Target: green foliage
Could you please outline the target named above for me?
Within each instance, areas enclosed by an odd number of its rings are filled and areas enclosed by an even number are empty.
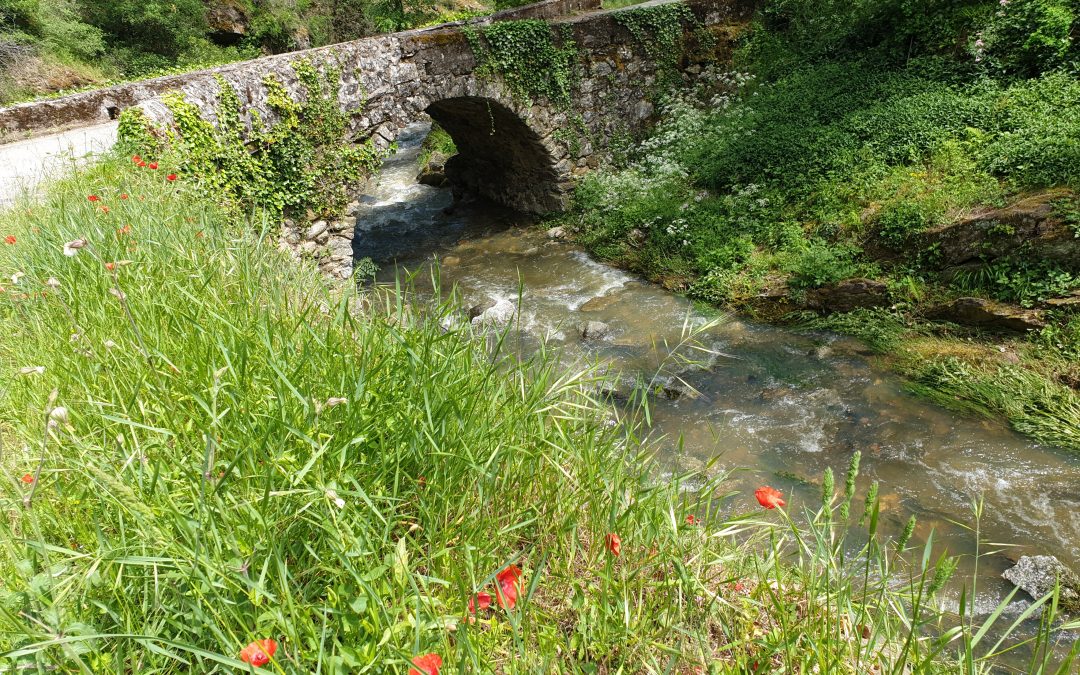
[[[1000,300],[1018,303],[1028,308],[1049,298],[1064,296],[1074,289],[1080,289],[1080,274],[1057,263],[1020,254],[994,261],[973,271],[960,273],[953,279],[953,287],[964,292],[982,292]]]
[[[438,157],[444,160],[457,153],[457,148],[451,136],[434,121],[429,131],[422,143],[418,163],[421,169],[426,169],[433,159]]]
[[[852,246],[831,244],[819,239],[812,239],[802,245],[787,252],[781,265],[782,270],[790,275],[789,284],[792,288],[801,289],[817,288],[855,276],[860,272],[860,266],[855,262],[859,250]]]
[[[830,331],[845,334],[857,338],[877,354],[886,354],[895,353],[902,343],[904,337],[908,330],[903,317],[890,310],[882,309],[858,309],[845,313],[837,313],[821,316],[812,312],[807,312],[795,318],[795,325],[805,331]]]
[[[636,7],[614,13],[615,20],[626,28],[637,42],[644,46],[646,55],[657,64],[660,75],[658,86],[670,86],[678,80],[677,66],[685,51],[685,31],[698,27],[698,22],[689,7],[682,3],[670,3],[665,4]]]
[[[542,20],[531,19],[497,22],[478,29],[468,26],[463,29],[477,61],[477,73],[482,76],[501,77],[516,100],[527,106],[535,100],[545,99],[555,105],[565,108],[570,106],[571,88],[577,77],[577,49],[570,26],[564,25],[557,41],[550,24]]]
[[[1066,65],[1075,72],[1080,72],[1080,48],[1074,36],[1080,29],[1080,3],[1075,0],[1010,0],[1000,4],[1000,8],[984,30],[976,34],[973,48],[976,58],[1005,73],[1024,76],[1034,76]]]
[[[79,0],[82,13],[87,22],[105,31],[112,41],[120,41],[126,46],[135,48],[149,53],[175,57],[181,53],[192,39],[202,36],[206,31],[206,8],[201,0],[111,0],[105,3],[94,0]]]
[[[82,20],[75,0],[0,0],[0,39],[9,37],[20,43],[38,44],[47,51],[58,55],[84,59],[94,59],[105,51],[104,35],[98,27],[89,25]]]
[[[894,249],[902,250],[914,234],[920,233],[929,227],[932,222],[932,215],[927,213],[922,203],[914,200],[899,200],[889,204],[878,213],[876,221],[876,228],[881,239]]]
[[[267,128],[254,119],[252,132],[248,134],[241,119],[239,99],[230,85],[221,79],[216,127],[202,117],[198,109],[176,93],[165,98],[175,121],[170,130],[147,129],[136,119],[121,119],[121,140],[127,149],[152,157],[161,151],[160,142],[147,143],[147,139],[167,139],[173,151],[184,160],[183,172],[198,179],[210,193],[234,207],[265,209],[275,219],[284,213],[333,215],[346,205],[349,188],[378,167],[381,157],[370,145],[357,146],[346,142],[350,115],[340,110],[337,100],[338,73],[331,68],[321,74],[310,62],[300,61],[292,64],[302,88],[301,102],[295,101],[277,79],[269,75],[264,84],[268,90],[268,104],[278,119]]]
[[[1048,380],[1032,370],[1013,365],[996,368],[980,367],[956,358],[948,357],[922,362],[912,372],[914,390],[948,407],[957,408],[989,416],[1000,416],[1008,420],[1014,429],[1055,446],[1080,449],[1080,395],[1068,387]]]

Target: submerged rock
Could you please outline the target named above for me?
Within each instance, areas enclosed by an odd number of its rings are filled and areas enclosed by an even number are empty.
[[[597,341],[607,339],[611,334],[611,328],[608,324],[598,321],[588,321],[582,324],[580,331],[582,339],[586,341]]]
[[[493,299],[489,299],[474,306],[468,310],[467,314],[470,321],[482,315],[485,311],[494,307],[497,302]]]
[[[504,325],[512,321],[516,313],[516,306],[508,300],[503,299],[499,299],[488,304],[474,306],[469,312],[469,317],[472,324],[477,326],[484,325]]]
[[[1047,324],[1043,319],[1042,313],[1036,310],[1029,310],[981,298],[965,297],[933,309],[927,314],[928,318],[948,321],[962,325],[1002,330],[1019,331],[1039,330]]]
[[[1080,612],[1080,576],[1068,568],[1055,557],[1046,555],[1022,556],[1014,566],[1003,573],[1003,577],[1036,599],[1043,597],[1054,590],[1056,584],[1060,584],[1059,606],[1067,612],[1073,613]]]
[[[606,308],[618,300],[618,296],[613,294],[609,294],[594,297],[582,304],[579,309],[584,312],[589,312],[600,311]]]
[[[445,158],[433,158],[426,166],[422,168],[417,177],[417,182],[421,184],[436,187],[442,187],[446,185],[448,180],[445,169]]]

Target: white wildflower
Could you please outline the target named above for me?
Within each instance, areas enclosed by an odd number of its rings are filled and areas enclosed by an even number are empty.
[[[63,251],[64,255],[70,257],[77,255],[78,251],[86,246],[88,242],[83,239],[77,239],[72,241],[71,241],[64,244]]]
[[[56,289],[60,288],[61,284],[55,277],[50,277],[45,283],[45,285],[51,288]]]
[[[15,272],[11,277],[12,284],[19,284],[21,278],[26,275],[22,272]]]
[[[328,498],[332,500],[336,507],[340,509],[344,508],[346,503],[345,500],[338,496],[335,490],[331,489],[327,489],[325,494]]]

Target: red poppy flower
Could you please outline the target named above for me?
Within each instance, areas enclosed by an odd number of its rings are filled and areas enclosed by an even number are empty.
[[[100,207],[101,212],[106,214],[109,213],[109,207],[104,205]]]
[[[472,598],[470,598],[468,605],[468,610],[470,614],[475,614],[478,610],[481,611],[487,610],[492,605],[492,596],[488,593],[483,591],[478,593]]]
[[[409,669],[408,675],[439,675],[439,670],[443,663],[441,656],[434,653],[427,654],[413,657],[412,662],[414,667]]]
[[[87,197],[90,202],[95,202],[100,201],[100,198],[96,195],[90,195]]]
[[[275,640],[268,638],[260,640],[257,640],[250,643],[241,650],[239,657],[241,661],[259,667],[267,664],[273,656],[277,648],[277,644]]]
[[[143,161],[140,155],[137,154],[132,156],[132,161],[136,164],[138,164]]]
[[[605,537],[605,543],[607,548],[614,556],[618,557],[621,552],[621,538],[616,533],[608,533]]]
[[[148,164],[148,168],[152,170],[157,170],[158,168],[158,163],[154,162],[152,162]]]
[[[769,486],[761,486],[755,492],[755,497],[761,506],[769,510],[785,506],[786,503],[781,492]]]
[[[496,590],[496,599],[499,606],[508,609],[514,609],[519,591],[518,582],[523,571],[515,565],[511,565],[497,574],[496,579],[498,586]]]
[[[32,484],[35,480],[33,475],[29,473],[25,473],[21,478],[22,482],[26,484]]]
[[[111,272],[115,270],[116,264],[113,262],[109,262],[104,265],[107,270]]]
[[[120,199],[122,200],[126,200],[128,199],[128,195],[127,193],[123,193],[120,195]]]
[[[688,514],[686,517],[686,523],[691,526],[698,525],[701,521],[693,514]]]
[[[126,224],[117,230],[117,236],[125,235],[129,234],[131,230],[131,224]]]
[[[170,182],[174,182],[177,178],[177,174],[173,173],[166,175],[166,179]]]
[[[5,243],[9,245],[12,245],[16,244],[16,237],[13,235],[7,235],[5,238]]]
[[[136,164],[138,167],[142,168],[147,166],[147,163],[143,160],[140,159]]]

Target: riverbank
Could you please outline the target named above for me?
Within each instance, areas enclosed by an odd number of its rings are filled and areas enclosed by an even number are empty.
[[[1023,36],[1050,29],[1038,2],[978,3],[933,10],[936,29],[924,31],[891,14],[897,4],[883,1],[858,8],[793,8],[800,3],[767,3],[736,55],[737,70],[706,73],[689,92],[669,97],[656,130],[614,165],[582,180],[575,213],[562,220],[563,229],[595,255],[697,299],[781,324],[840,331],[861,338],[918,391],[942,403],[998,418],[1044,443],[1080,450],[1080,317],[1080,248],[1077,188],[1080,184],[1080,92],[1070,56],[1076,48],[1067,36],[1056,51],[1032,53]],[[1069,10],[1059,16],[1066,32],[1076,19]],[[828,32],[809,28],[817,20]]]
[[[682,475],[660,483],[628,428],[605,425],[587,373],[566,373],[541,357],[522,364],[475,339],[470,328],[444,330],[447,308],[327,285],[312,263],[294,262],[268,234],[268,221],[248,222],[217,206],[164,156],[156,169],[116,157],[57,186],[43,200],[0,214],[2,283],[3,441],[5,524],[2,540],[4,657],[20,663],[101,671],[242,668],[253,641],[272,658],[264,671],[401,667],[434,653],[449,673],[515,667],[653,671],[858,670],[860,664],[948,671],[955,668],[953,644],[977,644],[975,623],[940,639],[924,631],[950,619],[933,604],[955,563],[878,534],[876,488],[855,492],[855,472],[837,488],[827,475],[824,499],[784,506],[811,512],[806,528],[794,528],[770,493],[724,496],[724,480]],[[846,527],[862,520],[870,558],[850,553],[864,545]],[[721,506],[744,516],[720,517]]]

